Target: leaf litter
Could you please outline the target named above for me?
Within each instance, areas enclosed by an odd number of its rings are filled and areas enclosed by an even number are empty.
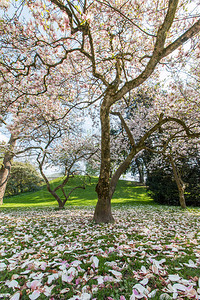
[[[116,224],[96,224],[92,222],[93,211],[89,208],[58,210],[52,209],[18,210],[0,212],[0,299],[10,299],[14,300],[23,299],[70,299],[74,300],[105,299],[133,300],[138,299],[200,299],[200,215],[198,209],[183,211],[177,208],[168,208],[148,206],[139,206],[135,208],[114,208],[113,213]]]

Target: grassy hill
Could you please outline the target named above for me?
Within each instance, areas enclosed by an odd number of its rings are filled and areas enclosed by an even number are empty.
[[[121,179],[118,183],[115,193],[112,200],[112,205],[115,206],[121,204],[128,204],[132,205],[143,204],[154,204],[153,200],[148,196],[146,192],[146,188],[142,186],[137,186],[134,182],[122,180]],[[57,203],[50,193],[47,190],[45,184],[39,191],[33,192],[29,192],[21,194],[11,197],[6,197],[4,200],[4,204],[0,207],[3,208],[31,207],[57,206]],[[97,178],[92,177],[85,190],[81,189],[78,189],[73,192],[65,206],[95,206],[97,201],[97,195],[95,191],[95,187],[97,183]],[[70,191],[73,187],[78,186],[83,179],[80,175],[70,179],[69,184],[65,187],[65,191]],[[62,179],[58,178],[53,180],[51,184],[52,186],[56,186]]]

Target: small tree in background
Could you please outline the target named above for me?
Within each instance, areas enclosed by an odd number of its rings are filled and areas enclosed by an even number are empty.
[[[14,162],[12,166],[11,173],[10,173],[6,189],[6,194],[4,195],[9,196],[16,195],[20,193],[31,191],[35,191],[39,189],[43,181],[41,177],[34,166],[27,162],[26,163],[20,162]]]
[[[37,158],[37,162],[39,167],[40,173],[46,183],[47,189],[50,193],[56,200],[58,203],[59,209],[63,209],[70,196],[74,190],[79,189],[85,189],[86,185],[86,177],[80,178],[80,183],[68,191],[66,190],[69,182],[69,179],[74,177],[74,175],[83,174],[79,164],[88,162],[91,165],[93,158],[99,150],[97,146],[94,141],[94,137],[88,138],[87,137],[81,138],[78,134],[69,134],[65,133],[61,134],[62,130],[58,128],[60,130],[56,130],[49,127],[48,135],[46,138],[46,144],[44,140],[45,147],[38,152]],[[60,182],[52,187],[49,180],[45,173],[45,168],[46,166],[59,168],[63,172],[63,176]]]

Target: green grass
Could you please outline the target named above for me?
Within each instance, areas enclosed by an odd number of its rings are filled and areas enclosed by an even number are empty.
[[[140,204],[154,204],[153,200],[147,195],[145,186],[136,186],[135,182],[120,180],[118,184],[112,200],[113,206],[119,206],[127,204],[133,206]],[[43,186],[40,191],[23,193],[16,196],[9,197],[5,197],[4,202],[0,209],[7,208],[38,207],[43,207],[58,206],[57,201],[53,197],[47,190],[46,186]],[[73,192],[65,206],[95,206],[97,201],[97,195],[95,191],[95,187],[97,183],[97,178],[91,177],[91,182],[87,185],[85,190],[81,189],[78,189]],[[71,179],[68,184],[65,188],[65,191],[70,191],[74,186],[78,186],[83,178],[78,176]],[[51,185],[52,187],[58,185],[61,180],[59,178],[52,181]]]

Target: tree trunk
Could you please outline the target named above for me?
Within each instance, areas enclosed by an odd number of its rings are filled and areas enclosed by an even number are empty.
[[[110,180],[110,164],[111,166],[110,159],[110,119],[109,115],[110,111],[109,102],[109,95],[104,100],[101,107],[100,117],[101,123],[101,166],[99,179],[96,187],[96,191],[98,195],[98,201],[96,206],[93,220],[97,223],[111,223],[115,221],[112,215],[111,208],[111,200],[116,187],[118,181],[122,173],[126,171],[135,155],[141,150],[143,149],[143,145],[139,147],[132,145],[132,150],[124,161],[119,167],[113,175]]]
[[[65,208],[65,204],[64,203],[60,203],[59,201],[59,205],[58,209],[61,210]]]
[[[47,185],[47,189],[56,200],[58,202],[59,208],[59,209],[63,209],[65,204],[60,198],[55,191],[50,188],[50,185],[48,181]]]
[[[97,223],[114,223],[114,219],[112,215],[111,208],[111,199],[102,197],[101,199],[99,195],[97,204],[95,208],[94,218],[93,220]]]
[[[14,155],[13,150],[16,144],[17,138],[12,135],[11,135],[10,139],[8,143],[9,148],[8,151],[6,151],[4,156],[3,163],[0,170],[0,205],[3,205],[3,200],[6,189],[7,184],[9,175],[11,170],[12,162]]]
[[[96,206],[93,220],[97,223],[107,223],[114,222],[114,219],[112,215],[111,208],[110,185],[110,119],[109,115],[110,109],[106,101],[110,99],[105,98],[102,104],[101,109],[100,115],[101,125],[101,163],[100,174],[97,186],[96,187],[96,191],[98,195],[98,201]]]
[[[179,201],[182,208],[185,209],[186,207],[185,197],[184,194],[185,186],[183,187],[181,187],[179,191]]]
[[[168,155],[169,158],[172,166],[174,176],[177,186],[179,193],[179,201],[180,205],[184,210],[186,207],[185,197],[184,194],[186,186],[182,180],[181,177],[180,173],[174,162],[174,161],[171,155]]]
[[[139,175],[139,183],[144,184],[144,167],[142,163],[136,158],[136,161],[135,159],[137,167]]]
[[[3,200],[7,184],[8,176],[10,172],[11,167],[11,163],[7,162],[6,164],[3,164],[0,170],[0,205],[3,205]]]

